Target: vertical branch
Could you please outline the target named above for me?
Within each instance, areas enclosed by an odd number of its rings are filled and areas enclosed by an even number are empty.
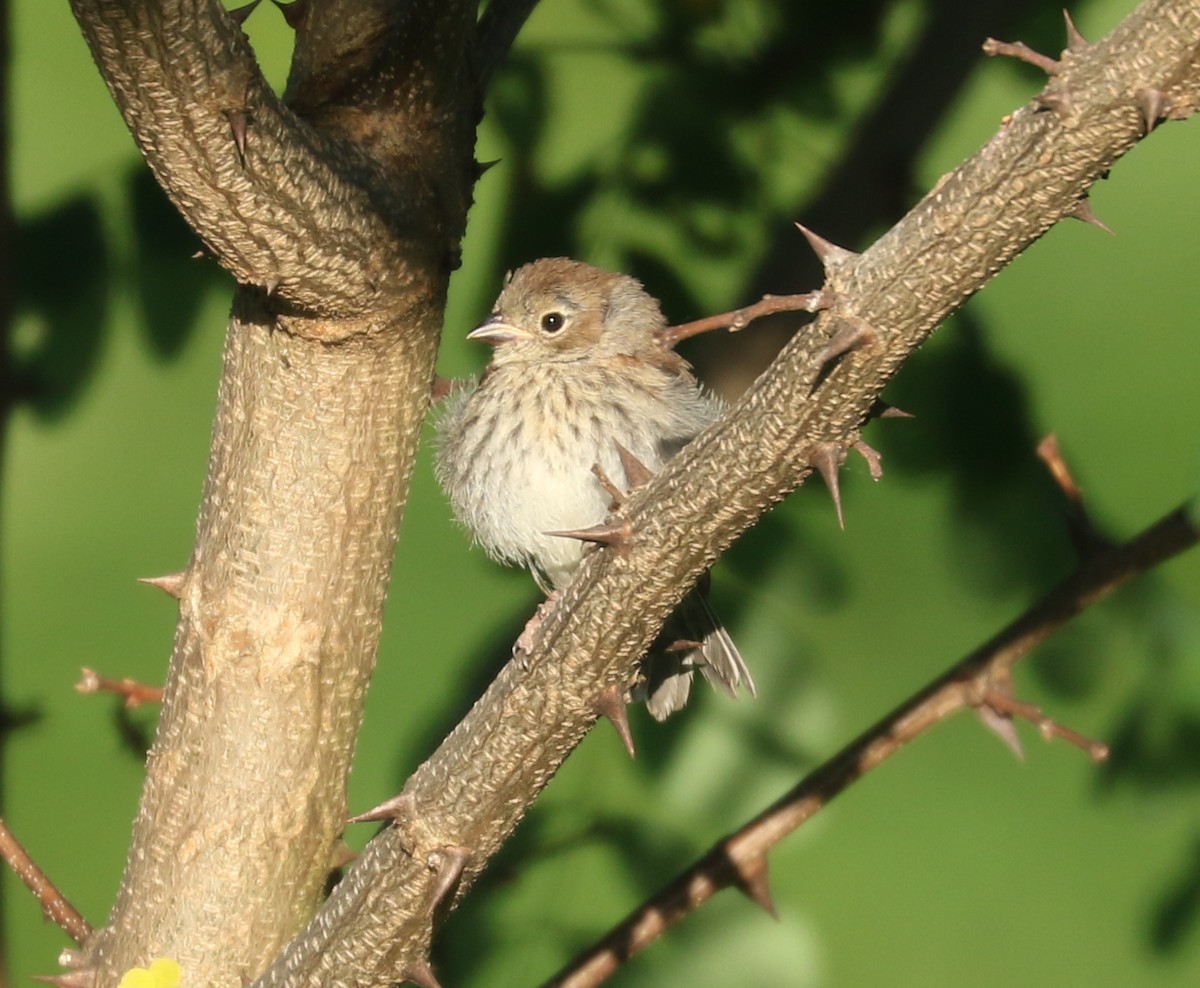
[[[177,581],[180,617],[126,869],[109,923],[88,945],[99,988],[159,956],[179,962],[185,983],[236,987],[253,978],[309,918],[321,899],[345,817],[345,785],[376,653],[396,534],[428,399],[447,284],[470,200],[478,95],[473,72],[474,0],[306,0],[292,15],[298,33],[287,106],[266,88],[236,19],[215,0],[71,0],[100,69],[156,176],[186,218],[240,283],[228,332],[209,464],[192,558]]]
[[[471,856],[455,879],[453,895],[461,897],[600,713],[605,691],[630,680],[635,664],[685,589],[768,508],[805,480],[824,449],[843,450],[856,442],[862,424],[889,379],[950,313],[1060,219],[1070,214],[1092,183],[1147,133],[1135,96],[1141,89],[1169,89],[1173,116],[1183,118],[1200,104],[1200,11],[1190,0],[1148,0],[1107,38],[1082,53],[1054,81],[1055,91],[1068,90],[1074,109],[1067,120],[1034,101],[1005,118],[997,135],[953,172],[862,255],[815,243],[827,269],[824,293],[833,303],[804,334],[797,335],[720,421],[701,434],[622,507],[635,538],[629,554],[594,552],[543,616],[534,650],[509,663],[441,746],[407,781],[396,820],[374,839],[304,932],[258,981],[259,988],[378,984],[425,969],[429,942],[440,919],[437,875],[448,848],[468,848]]]

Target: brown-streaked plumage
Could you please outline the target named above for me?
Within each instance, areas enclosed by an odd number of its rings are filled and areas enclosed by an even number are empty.
[[[560,257],[535,261],[511,274],[487,320],[467,337],[493,345],[493,357],[478,385],[452,391],[439,423],[438,477],[457,517],[489,555],[503,563],[528,567],[547,594],[565,586],[583,559],[583,543],[546,533],[582,529],[604,522],[611,500],[592,469],[596,464],[617,483],[627,479],[617,444],[654,472],[722,412],[720,403],[700,389],[685,361],[658,341],[657,333],[666,325],[659,304],[635,279]],[[698,587],[687,595],[670,620],[665,634],[702,643],[700,648],[651,652],[639,691],[654,717],[663,719],[686,702],[695,668],[732,695],[742,683],[753,693],[754,684],[740,655]]]

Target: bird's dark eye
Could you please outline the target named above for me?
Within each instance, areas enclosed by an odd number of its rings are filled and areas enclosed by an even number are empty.
[[[565,318],[562,313],[555,311],[544,314],[541,319],[541,327],[544,332],[551,333],[555,333],[562,329],[565,322]]]

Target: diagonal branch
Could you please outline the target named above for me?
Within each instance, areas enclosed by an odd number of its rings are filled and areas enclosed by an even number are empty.
[[[0,859],[4,860],[38,900],[46,917],[57,925],[78,944],[83,945],[92,935],[92,928],[86,920],[44,873],[13,834],[4,821],[0,818]]]
[[[102,988],[156,956],[179,961],[188,983],[232,988],[255,976],[316,912],[330,871],[344,862],[337,840],[345,819],[345,787],[378,644],[396,534],[427,404],[449,275],[458,249],[474,174],[473,143],[479,96],[472,68],[475,0],[305,0],[294,16],[298,32],[287,107],[264,84],[239,24],[216,0],[72,0],[73,9],[110,89],[154,172],[188,221],[241,282],[229,327],[209,464],[192,558],[168,588],[178,599],[179,617],[161,713],[120,889],[107,925],[90,941],[82,963]]]
[[[1141,89],[1170,93],[1172,114],[1181,118],[1195,110],[1200,92],[1200,9],[1186,0],[1148,0],[1104,41],[1072,56],[1051,86],[1071,93],[1070,113],[1042,112],[1035,101],[1015,112],[986,147],[952,173],[865,254],[830,265],[825,289],[835,296],[834,306],[786,346],[774,364],[716,426],[699,437],[629,501],[624,510],[636,538],[630,554],[593,553],[541,623],[535,651],[507,665],[474,708],[407,784],[412,813],[375,838],[310,926],[259,981],[260,986],[379,984],[426,963],[434,916],[428,905],[440,853],[451,845],[472,851],[455,893],[461,895],[597,717],[605,690],[628,681],[637,660],[682,594],[733,540],[808,476],[815,452],[825,444],[848,447],[888,379],[945,317],[1073,208],[1092,183],[1145,134],[1136,94]],[[869,327],[875,342],[825,366],[816,358],[841,330],[861,334]]]
[[[1130,580],[1195,546],[1200,539],[1200,529],[1193,505],[1183,505],[1128,542],[1084,558],[1078,568],[1008,626],[876,723],[738,831],[722,839],[703,857],[640,906],[599,942],[582,953],[548,982],[544,988],[587,988],[602,983],[621,965],[724,888],[758,886],[766,902],[766,854],[851,785],[916,738],[960,710],[1006,698],[1006,712],[1020,715],[1027,706],[1006,697],[1012,667],[1055,631]],[[1067,729],[1050,723],[1056,736],[1079,738]]]
[[[969,5],[953,0],[931,0],[920,30],[903,61],[890,76],[885,92],[867,116],[856,124],[849,144],[829,170],[814,198],[805,203],[804,219],[810,226],[846,243],[860,243],[870,231],[903,212],[911,198],[915,165],[928,138],[947,115],[980,62],[976,46],[987,31],[1005,31],[1027,18],[1038,0],[977,0]],[[791,291],[805,283],[795,279],[807,267],[798,267],[790,255],[789,231],[782,228],[774,234],[763,265],[751,286],[754,291]]]

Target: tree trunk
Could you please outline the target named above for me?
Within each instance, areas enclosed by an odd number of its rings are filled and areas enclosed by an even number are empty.
[[[236,985],[261,974],[260,985],[378,985],[423,974],[439,905],[465,890],[595,720],[607,690],[624,683],[670,609],[725,547],[809,475],[816,460],[844,456],[884,385],[943,318],[1081,201],[1088,188],[1161,117],[1193,113],[1200,90],[1200,10],[1188,0],[1149,0],[1105,41],[1064,56],[1045,91],[865,254],[827,253],[828,312],[797,338],[733,408],[628,502],[625,512],[636,540],[629,555],[594,552],[543,622],[533,653],[511,663],[406,787],[395,825],[378,836],[311,922],[343,817],[345,780],[376,645],[393,540],[428,394],[443,299],[475,174],[471,151],[482,82],[474,53],[496,50],[467,0],[307,0],[290,8],[299,28],[286,106],[265,87],[234,19],[213,0],[71,0],[97,60],[151,166],[180,209],[239,282],[195,554],[181,582],[181,616],[162,715],[122,888],[109,927],[96,937],[102,988],[131,966],[165,955],[180,961],[187,984]],[[1147,93],[1165,98],[1147,121]]]

